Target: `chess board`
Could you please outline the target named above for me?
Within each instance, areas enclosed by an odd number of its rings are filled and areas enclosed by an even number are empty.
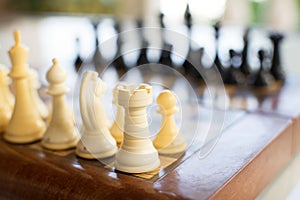
[[[211,113],[208,108],[201,108],[201,114],[199,117],[201,118],[202,122],[199,127],[199,130],[204,133],[197,135],[189,134],[185,134],[185,137],[187,139],[189,146],[188,150],[184,153],[175,154],[171,155],[164,154],[160,154],[159,159],[160,157],[161,165],[158,169],[149,172],[132,174],[133,173],[123,173],[129,176],[138,177],[150,181],[155,181],[162,177],[181,163],[200,150],[205,144],[205,135],[208,131],[211,125],[211,121],[209,120]],[[77,158],[75,154],[75,149],[71,149],[59,151],[55,151],[43,148],[40,142],[29,144],[23,146],[31,150],[45,152],[68,159],[80,159],[82,158]],[[95,166],[102,168],[111,172],[117,172],[114,168],[114,158],[108,158],[106,159],[97,159],[90,161],[83,159],[85,161]],[[241,118],[246,112],[237,110],[232,110],[227,113],[227,117],[225,121],[223,129],[227,128]],[[188,127],[194,127],[197,121],[194,118]],[[155,123],[154,126],[159,127],[160,125],[159,123]],[[189,130],[183,130],[182,131],[185,133]],[[194,131],[190,129],[191,132]],[[192,137],[197,137],[196,139]],[[122,173],[121,171],[117,173]]]
[[[248,39],[243,38],[245,43],[241,53],[233,49],[229,49],[229,66],[223,66],[219,49],[213,53],[215,58],[213,62],[221,73],[221,77],[225,84],[226,98],[222,103],[226,105],[226,109],[220,109],[212,106],[208,97],[209,92],[203,84],[203,77],[195,72],[189,64],[194,64],[207,73],[212,67],[206,68],[200,61],[203,55],[203,48],[194,51],[189,43],[187,55],[184,62],[178,66],[174,65],[171,54],[172,45],[163,40],[163,45],[158,58],[154,63],[155,67],[162,64],[179,71],[186,76],[191,76],[201,82],[200,86],[196,84],[196,101],[182,100],[181,105],[183,126],[180,130],[187,140],[189,147],[182,155],[160,155],[161,165],[157,170],[145,173],[134,174],[121,172],[114,169],[113,164],[113,159],[101,160],[86,160],[76,156],[73,149],[61,151],[51,151],[41,147],[41,142],[18,145],[6,142],[1,134],[0,141],[0,197],[4,199],[132,199],[210,199],[254,198],[290,160],[300,147],[300,123],[299,94],[296,92],[299,84],[299,78],[294,76],[288,76],[283,86],[279,83],[274,85],[274,81],[282,81],[283,76],[276,79],[275,75],[285,75],[280,70],[279,56],[273,56],[274,65],[265,70],[263,63],[270,58],[270,52],[260,49],[254,57],[259,60],[259,70],[252,70],[253,74],[257,79],[249,84],[245,78],[241,83],[239,79],[242,69],[251,69],[247,65],[247,47]],[[128,71],[146,62],[142,50],[135,64],[127,65],[121,51],[122,47],[122,38],[116,37],[116,54],[112,60],[106,61],[113,65],[119,71]],[[163,82],[170,82],[175,93],[191,98],[185,89],[176,90],[176,81],[181,87],[180,79],[173,80],[168,77],[162,77]],[[93,54],[92,64],[96,70],[104,66],[98,46]],[[152,115],[152,121],[150,127],[154,133],[159,129],[160,115]],[[219,27],[215,25],[215,31],[212,38],[218,42],[220,37]],[[83,64],[78,51],[77,59],[75,63],[76,69]],[[279,41],[274,42],[273,54],[280,52],[278,46]],[[45,88],[41,88],[41,96],[49,103],[49,98],[45,94]],[[215,129],[218,134],[208,138],[208,132]],[[220,121],[214,121],[212,116],[223,116]],[[237,71],[235,64],[236,59],[241,60]],[[142,81],[134,73],[134,77],[137,82],[148,82]],[[265,75],[274,76],[270,83]],[[282,35],[273,35],[275,39],[282,39]],[[74,108],[75,118],[79,118],[79,114]],[[19,38],[17,33],[16,42],[18,48]],[[164,74],[160,69],[155,73]],[[138,48],[150,48],[146,45]],[[199,102],[200,109],[195,109]],[[99,42],[96,35],[95,44]],[[117,27],[116,32],[121,32]],[[109,81],[113,76],[108,76]],[[168,32],[166,28],[164,35]],[[97,23],[95,27],[97,32]],[[72,98],[69,103],[72,104]],[[80,121],[78,125],[80,130]],[[111,110],[110,106],[106,107]]]
[[[205,144],[201,138],[190,145],[187,151],[179,157],[165,156],[160,156],[161,162],[161,168],[153,172],[138,174],[129,174],[116,171],[109,165],[105,165],[97,160],[87,160],[76,157],[73,149],[59,152],[42,149],[39,143],[23,145],[10,144],[0,139],[0,175],[1,179],[0,184],[1,196],[5,198],[21,197],[25,199],[40,198],[83,199],[87,198],[94,199],[115,199],[119,198],[130,199],[134,198],[145,199],[211,199],[242,197],[246,195],[250,198],[256,196],[288,162],[291,158],[300,148],[300,139],[299,132],[300,122],[299,95],[295,92],[300,80],[294,76],[289,76],[284,86],[277,92],[267,95],[255,104],[253,104],[253,95],[242,95],[250,106],[241,109],[239,102],[234,98],[241,98],[240,94],[235,94],[230,97],[231,103],[225,117],[225,122],[221,136],[211,152],[204,157],[199,156],[201,151],[209,145],[210,141]],[[207,120],[211,108],[201,101],[202,122],[200,130],[208,129],[211,123]]]

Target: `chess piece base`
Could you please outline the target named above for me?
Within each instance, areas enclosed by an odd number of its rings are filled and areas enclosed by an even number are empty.
[[[113,144],[107,139],[103,138],[105,136],[101,135],[83,135],[83,136],[79,142],[78,142],[76,150],[76,155],[83,158],[88,159],[98,159],[107,158],[113,156],[117,151],[117,146]]]
[[[187,147],[187,145],[184,138],[182,136],[178,135],[171,144],[164,148],[158,149],[158,152],[161,154],[176,154],[181,153],[186,151]]]
[[[158,153],[156,151],[152,152],[136,153],[129,152],[125,150],[121,149],[120,149],[116,155],[116,159],[114,165],[117,170],[120,171],[128,173],[142,173],[152,171],[156,169],[160,166],[160,161],[158,157]]]
[[[74,139],[68,142],[57,143],[46,140],[44,140],[41,142],[42,146],[48,149],[53,150],[63,150],[72,148],[76,147],[77,144],[79,139],[78,138],[74,138]]]
[[[14,134],[7,131],[5,133],[3,137],[5,140],[11,143],[22,144],[31,143],[39,140],[42,139],[43,135],[45,131],[45,128],[41,129],[37,132],[31,134],[25,135]]]

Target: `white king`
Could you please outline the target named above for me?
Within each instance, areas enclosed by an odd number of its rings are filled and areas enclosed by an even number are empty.
[[[30,91],[29,80],[30,75],[29,71],[29,67],[27,63],[28,53],[27,48],[22,45],[21,42],[20,32],[16,31],[14,34],[15,38],[15,46],[13,46],[9,52],[10,57],[12,64],[12,70],[10,75],[13,79],[15,88],[15,105],[12,116],[5,130],[4,139],[10,142],[15,143],[29,143],[41,139],[44,133],[46,128],[45,124],[40,115],[39,111],[38,111]]]

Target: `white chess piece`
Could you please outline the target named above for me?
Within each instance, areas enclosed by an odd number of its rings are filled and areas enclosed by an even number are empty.
[[[110,127],[110,131],[113,137],[114,137],[118,144],[122,144],[121,143],[123,140],[124,121],[124,111],[123,107],[118,104],[118,87],[122,87],[123,86],[122,84],[118,84],[113,90],[113,104],[115,104],[117,108],[117,112],[115,120],[111,128]]]
[[[174,116],[178,109],[174,106],[176,106],[176,98],[174,94],[169,90],[165,90],[161,92],[157,98],[157,103],[160,107],[160,110],[156,111],[159,113],[163,116],[160,130],[154,140],[154,146],[158,149],[159,153],[166,154],[172,154],[181,153],[185,151],[187,147],[185,140],[179,133],[179,131],[175,123]]]
[[[105,115],[105,111],[103,103],[101,101],[102,94],[105,90],[105,85],[103,81],[99,78],[97,72],[87,71],[84,75],[81,85],[80,92],[80,108],[83,125],[82,132],[82,136],[77,146],[76,153],[79,156],[87,159],[104,158],[113,156],[117,151],[116,142],[110,133],[107,124],[107,119]]]
[[[34,69],[30,69],[30,73],[31,75],[29,80],[30,82],[31,94],[34,101],[40,114],[43,119],[47,119],[49,112],[47,107],[43,101],[41,99],[38,93],[38,89],[42,86],[41,85],[38,79],[38,72]]]
[[[10,142],[15,143],[29,143],[41,139],[45,131],[46,126],[39,113],[34,102],[30,92],[30,88],[28,80],[30,75],[29,71],[29,67],[27,63],[28,54],[28,50],[21,43],[21,39],[20,32],[16,31],[14,34],[15,38],[15,46],[13,46],[9,52],[10,57],[12,64],[12,70],[9,75],[13,78],[15,90],[15,104],[13,113],[11,118],[5,130],[4,139]]]
[[[116,155],[115,163],[115,167],[117,170],[129,173],[141,173],[150,171],[154,170],[160,166],[160,162],[157,151],[154,147],[150,138],[146,109],[152,102],[152,90],[151,86],[145,84],[141,84],[137,89],[129,88],[119,88],[118,101],[120,106],[123,106],[125,112],[124,135],[124,139],[120,149],[119,150]]]
[[[12,94],[9,89],[10,80],[9,79],[8,75],[8,71],[4,66],[0,65],[0,109],[0,132],[3,132],[5,129],[11,117],[13,109],[14,103],[14,98]]]
[[[56,59],[53,59],[53,65],[47,73],[47,79],[50,84],[49,88],[47,92],[52,96],[52,114],[50,122],[42,141],[42,146],[49,149],[56,150],[62,150],[71,148],[76,147],[79,140],[79,134],[75,125],[74,119],[70,110],[66,101],[65,94],[70,90],[64,84],[67,75],[65,70],[60,67]]]

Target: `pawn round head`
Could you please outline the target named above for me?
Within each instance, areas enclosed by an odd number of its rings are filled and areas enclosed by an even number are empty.
[[[163,91],[159,94],[159,95],[156,100],[157,104],[163,109],[166,110],[174,108],[177,102],[176,98],[174,94],[174,93],[169,90],[165,90]]]

